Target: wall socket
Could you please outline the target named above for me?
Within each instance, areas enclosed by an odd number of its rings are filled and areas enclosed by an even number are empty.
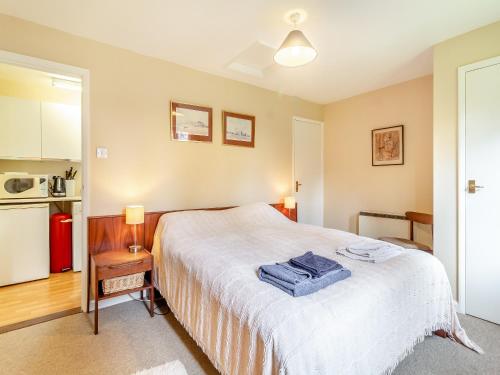
[[[96,155],[98,159],[107,159],[108,157],[108,149],[104,147],[97,147],[96,151]]]

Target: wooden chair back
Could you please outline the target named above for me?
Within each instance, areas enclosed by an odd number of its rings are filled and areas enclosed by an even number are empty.
[[[409,211],[405,213],[406,218],[410,221],[410,240],[414,242],[414,231],[413,226],[415,221],[416,222],[422,224],[431,225],[431,230],[433,230],[432,225],[433,227],[433,215],[429,214]]]

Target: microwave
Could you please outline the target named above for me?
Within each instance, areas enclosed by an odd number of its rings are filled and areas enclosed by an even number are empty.
[[[0,173],[0,199],[33,198],[48,197],[48,175],[37,175],[25,173],[16,173],[8,172],[6,173]]]

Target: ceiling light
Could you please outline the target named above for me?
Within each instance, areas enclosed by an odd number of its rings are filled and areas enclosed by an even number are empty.
[[[77,91],[81,91],[81,83],[78,81],[56,78],[52,78],[52,86],[56,88],[71,90]]]
[[[305,19],[305,14],[298,11],[290,14],[289,19],[294,26],[295,30],[290,32],[274,56],[275,62],[281,65],[289,67],[296,67],[304,65],[314,60],[317,55],[317,51],[313,48],[311,44],[302,32],[295,27]]]

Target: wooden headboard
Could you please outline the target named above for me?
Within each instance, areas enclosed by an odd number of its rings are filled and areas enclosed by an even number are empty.
[[[132,226],[125,224],[125,214],[120,215],[98,216],[88,217],[88,250],[89,254],[93,254],[114,249],[126,248],[133,243],[133,237]],[[145,212],[144,224],[137,226],[137,235],[138,243],[142,245],[147,249],[151,249],[153,243],[153,239],[157,224],[161,216],[165,213],[183,211],[191,211],[189,210],[176,210],[172,211]],[[291,220],[297,221],[297,206],[292,210],[285,209],[283,203],[269,204],[275,208]],[[223,210],[235,207],[206,208],[201,210]]]

